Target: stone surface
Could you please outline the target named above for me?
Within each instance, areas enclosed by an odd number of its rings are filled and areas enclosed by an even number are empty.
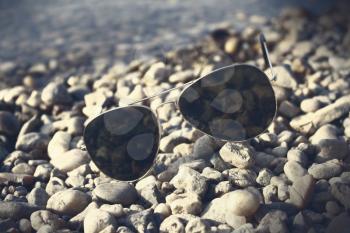
[[[58,157],[53,157],[55,158],[51,160],[52,165],[53,165],[60,170],[64,172],[68,172],[73,170],[78,167],[84,164],[86,164],[90,162],[90,158],[87,152],[79,149],[72,149],[62,154]]]
[[[331,193],[335,199],[339,201],[345,208],[345,209],[349,209],[350,207],[350,201],[349,197],[350,193],[350,185],[346,183],[336,182],[331,185]]]
[[[105,211],[97,209],[94,209],[89,211],[85,217],[84,222],[84,232],[89,233],[98,233],[107,227],[111,225],[114,226],[117,224],[115,219],[112,215]]]
[[[181,166],[179,170],[177,175],[170,181],[170,184],[174,185],[177,189],[184,189],[188,192],[193,192],[201,196],[201,195],[205,195],[205,194],[207,190],[207,179],[204,177],[200,175],[200,173],[188,167],[182,166]]]
[[[128,184],[130,183],[122,182],[114,182],[112,183],[106,183],[98,185],[95,189],[94,192],[97,197],[104,201],[111,203],[126,205],[129,205],[134,202],[137,198],[137,192],[133,185]]]
[[[288,161],[284,166],[284,171],[289,180],[290,180],[293,182],[297,180],[301,177],[307,174],[307,173],[306,169],[302,167],[299,163],[291,161]]]
[[[189,193],[177,194],[174,193],[167,196],[166,199],[167,204],[169,205],[173,214],[183,214],[183,213],[196,215],[200,213],[202,209],[202,204],[200,198],[197,193],[187,192]]]
[[[7,202],[1,201],[0,204],[0,218],[5,219],[9,218],[14,220],[18,220],[22,218],[29,218],[32,213],[40,209],[40,207],[32,205],[22,202]]]
[[[307,204],[309,202],[314,190],[315,182],[315,181],[311,175],[304,175],[294,181],[292,187],[291,185],[289,189],[290,197],[289,202],[299,208],[304,208]]]
[[[27,196],[28,203],[32,205],[36,205],[42,207],[46,207],[47,202],[49,198],[49,196],[43,188],[35,188],[31,190],[31,191]]]
[[[251,147],[250,146],[239,143],[234,143],[228,142],[221,148],[219,153],[221,157],[224,161],[229,163],[238,168],[246,168],[250,167],[254,164],[254,160],[255,150]]]
[[[58,158],[61,156],[70,149],[71,136],[69,133],[61,131],[57,131],[52,138],[49,143],[47,149],[48,155],[51,159]]]
[[[59,218],[59,216],[49,211],[45,210],[39,210],[41,211],[37,211],[31,214],[30,218],[31,224],[34,230],[38,230],[44,225],[48,225],[52,227],[52,228],[56,230],[64,227],[66,224],[63,219]]]
[[[310,174],[316,179],[328,179],[332,177],[338,176],[342,171],[342,168],[339,160],[335,159],[319,164],[313,164],[309,167],[308,172]]]
[[[43,90],[41,96],[42,101],[46,104],[48,105],[61,104],[69,104],[71,101],[72,100],[70,96],[67,91],[67,90],[63,84],[51,83],[49,83]]]
[[[209,219],[216,221],[223,222],[221,223],[226,223],[226,215],[231,214],[235,216],[244,216],[248,217],[253,215],[258,209],[260,204],[259,199],[256,195],[249,191],[243,190],[236,190],[223,195],[222,197],[212,200],[207,206],[202,213],[202,218]]]
[[[297,87],[297,83],[290,69],[290,67],[286,66],[275,66],[274,68],[274,72],[275,72],[277,77],[275,83],[274,81],[274,85],[286,88],[294,89]],[[270,79],[272,78],[269,70],[265,71],[265,72]]]
[[[88,195],[80,191],[76,190],[69,189],[69,190],[60,191],[56,193],[50,197],[47,203],[47,209],[54,211],[56,213],[68,215],[75,215],[79,213],[84,210],[86,206],[90,203],[91,199],[92,198]]]

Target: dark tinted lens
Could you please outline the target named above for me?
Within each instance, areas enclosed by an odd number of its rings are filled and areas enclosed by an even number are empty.
[[[248,139],[256,136],[263,132],[270,124],[275,114],[276,107],[275,96],[270,82],[265,74],[256,67],[248,65],[236,65],[223,68],[207,75],[185,89],[179,99],[179,108],[185,119],[202,131],[208,134],[221,139],[233,141],[239,141]]]
[[[140,106],[133,106],[116,109],[105,113],[92,120],[85,129],[84,136],[86,147],[93,161],[102,172],[111,177],[120,180],[134,180],[144,175],[151,168],[158,150],[159,142],[159,129],[158,122],[152,111],[148,108]]]

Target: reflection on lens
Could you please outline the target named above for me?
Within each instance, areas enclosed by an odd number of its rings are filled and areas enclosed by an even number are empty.
[[[152,165],[158,150],[159,142],[159,128],[157,120],[154,114],[149,108],[142,106],[130,106],[109,111],[97,117],[90,122],[85,129],[84,136],[84,141],[91,158],[99,169],[107,175],[118,180],[128,181],[137,179],[145,175]]]
[[[178,101],[179,107],[183,117],[201,131],[218,138],[231,141],[240,141],[255,137],[263,132],[271,123],[275,114],[276,108],[275,96],[272,87],[268,78],[263,72],[254,66],[246,65],[234,65],[217,70],[200,79],[184,90]]]

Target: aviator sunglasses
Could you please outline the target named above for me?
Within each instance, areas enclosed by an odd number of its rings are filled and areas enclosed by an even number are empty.
[[[147,175],[151,170],[158,152],[161,134],[160,124],[156,115],[149,106],[138,105],[142,102],[179,88],[184,88],[175,104],[185,120],[198,130],[217,139],[225,141],[245,141],[262,134],[270,125],[276,115],[276,98],[271,83],[276,77],[272,68],[264,35],[260,34],[259,38],[266,66],[270,68],[272,80],[261,70],[253,65],[243,64],[235,64],[217,69],[206,75],[186,83],[181,86],[170,89],[149,97],[133,102],[127,106],[114,108],[100,114],[89,121],[85,128],[83,137],[86,149],[92,160],[101,171],[108,176],[120,181],[136,181]]]

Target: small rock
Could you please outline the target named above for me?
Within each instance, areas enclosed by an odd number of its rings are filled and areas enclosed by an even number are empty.
[[[273,176],[273,174],[269,169],[263,168],[265,169],[260,170],[257,179],[256,177],[256,182],[261,185],[264,186],[266,186],[270,184],[270,181]]]
[[[157,205],[154,210],[154,213],[157,213],[161,215],[165,218],[171,215],[171,210],[169,206],[170,205],[168,205],[164,203],[161,203]]]
[[[331,159],[344,159],[348,154],[348,144],[344,141],[339,140],[335,139],[321,139],[317,145],[320,151],[317,155],[316,160],[319,162],[324,162]]]
[[[350,184],[340,182],[336,182],[332,184],[331,185],[331,193],[335,199],[339,201],[345,208],[345,209],[349,209],[350,207],[350,198],[349,200],[350,192]]]
[[[213,180],[219,182],[221,181],[223,177],[221,173],[218,171],[214,169],[209,167],[205,167],[202,172],[202,176],[208,179],[209,180]]]
[[[202,213],[202,218],[221,222],[226,224],[226,215],[229,213],[233,215],[239,216],[243,216],[247,217],[252,216],[256,212],[259,207],[260,203],[259,204],[259,199],[256,195],[249,191],[243,190],[236,190],[223,195],[222,197],[214,199],[211,201]]]
[[[299,163],[291,161],[289,161],[285,164],[284,169],[284,171],[289,180],[290,180],[293,182],[297,180],[301,177],[307,174],[306,168],[305,170]]]
[[[305,175],[301,177],[300,177],[294,181],[292,187],[291,185],[289,190],[290,196],[289,203],[290,203],[301,209],[305,207],[313,193],[315,182],[312,176],[310,175]]]
[[[22,218],[29,218],[32,213],[40,209],[38,206],[30,205],[26,203],[22,202],[6,202],[0,201],[0,217],[1,219],[5,219],[9,218],[14,220],[18,220]]]
[[[137,192],[135,188],[130,184],[126,182],[113,182],[111,183],[104,183],[97,186],[94,191],[95,195],[102,200],[112,203],[125,205],[129,205],[133,203],[137,198]]]
[[[31,166],[26,163],[20,163],[18,164],[12,168],[12,172],[14,173],[21,174],[33,175],[35,171],[33,166]]]
[[[297,87],[297,83],[289,67],[285,66],[276,66],[274,67],[274,71],[276,74],[276,79],[274,83],[273,83],[274,85],[286,88],[294,89]],[[265,72],[270,79],[272,78],[271,75],[270,70],[266,70]]]
[[[110,225],[115,226],[117,225],[115,218],[112,215],[105,211],[98,209],[93,209],[89,211],[85,217],[84,222],[84,232],[87,233],[98,233]]]
[[[272,232],[287,233],[289,232],[286,223],[287,219],[287,215],[285,212],[278,210],[273,210],[265,215],[261,220],[257,228],[257,232]]]
[[[283,115],[289,118],[293,118],[294,117],[300,113],[300,109],[291,102],[287,100],[284,101],[283,100],[279,107],[279,112]]]
[[[153,211],[152,209],[145,209],[147,210],[142,210],[138,212],[134,212],[128,215],[124,218],[120,220],[121,223],[132,229],[136,232],[154,232],[157,230],[153,228],[155,227],[155,221]]]
[[[219,153],[221,157],[224,161],[229,163],[238,168],[246,168],[251,167],[254,163],[254,156],[255,152],[253,148],[249,146],[239,143],[232,143],[228,142],[221,148]]]
[[[24,218],[25,219],[21,219],[18,224],[19,226],[19,230],[23,233],[30,233],[32,232],[32,228],[31,224],[29,220]]]
[[[174,193],[167,196],[166,199],[167,204],[169,205],[171,209],[173,214],[182,214],[184,213],[196,215],[200,213],[202,209],[202,204],[199,196],[195,193],[191,192],[187,192],[187,193],[180,194],[176,194]]]
[[[111,214],[116,218],[118,218],[124,215],[124,213],[123,206],[120,204],[109,205],[107,204],[103,204],[100,208],[100,209],[105,211]]]
[[[254,171],[246,169],[233,168],[223,172],[223,174],[227,176],[230,181],[234,184],[240,187],[244,188],[246,187],[255,185],[255,181],[257,177],[256,173]]]
[[[156,85],[160,82],[161,82],[169,75],[170,71],[170,69],[163,63],[161,62],[159,62],[152,65],[145,74],[143,78],[143,80],[148,86],[152,86]]]
[[[171,215],[162,222],[160,226],[160,233],[166,233],[170,232],[175,233],[184,233],[185,231],[185,226],[186,224],[179,218],[174,215]]]
[[[301,166],[306,167],[308,163],[308,158],[306,154],[302,151],[298,149],[292,149],[288,151],[287,156],[288,161],[293,161],[299,163]]]
[[[194,78],[194,72],[191,70],[186,70],[178,72],[177,72],[173,74],[169,77],[169,82],[171,83],[175,83],[180,82],[184,83]]]
[[[27,195],[27,199],[29,204],[38,206],[42,207],[46,207],[47,202],[49,198],[49,196],[43,188],[33,188],[29,194]]]
[[[332,220],[327,227],[326,232],[327,233],[347,233],[348,231],[348,225],[350,220],[350,216],[345,211],[334,218]]]
[[[205,194],[207,190],[207,179],[204,177],[200,175],[200,173],[190,168],[185,166],[181,166],[179,169],[178,174],[170,181],[170,185],[171,184],[178,189],[185,189],[187,193],[188,192],[193,192],[201,196]]]
[[[49,225],[55,230],[59,229],[65,226],[66,225],[63,219],[62,219],[57,215],[49,211],[45,210],[39,210],[41,211],[37,211],[31,214],[30,219],[33,229],[38,230],[44,225]]]
[[[46,149],[49,141],[47,136],[39,133],[32,132],[23,135],[17,139],[16,146],[15,146],[17,150],[20,150],[26,152],[30,152],[34,150],[44,152],[46,152]]]
[[[304,112],[308,113],[310,112],[314,112],[320,108],[321,108],[322,104],[321,103],[318,99],[314,98],[309,98],[311,99],[304,99],[300,104],[300,109]]]
[[[308,172],[316,179],[328,179],[332,177],[334,177],[338,175],[342,172],[342,168],[340,164],[340,161],[336,159],[334,159],[326,162],[325,163],[317,164],[314,163],[313,165],[309,167]]]
[[[51,81],[42,91],[41,98],[43,102],[49,106],[59,104],[64,104],[62,105],[69,104],[72,100],[72,99],[67,90],[65,86],[62,84],[52,83]]]
[[[73,170],[84,164],[86,164],[90,162],[90,158],[87,152],[79,149],[73,149],[64,153],[60,156],[55,158],[51,160],[51,164],[53,165],[60,170],[64,172],[68,172]]]
[[[201,219],[197,218],[193,219],[191,219],[187,224],[185,228],[185,232],[188,233],[194,233],[192,232],[201,233],[206,233],[210,231],[210,225],[206,222]]]
[[[69,190],[60,191],[56,193],[50,197],[47,203],[47,209],[50,209],[60,214],[71,215],[75,215],[79,213],[84,210],[86,206],[90,203],[91,199],[91,197],[83,192],[76,190],[69,189]]]
[[[71,135],[69,133],[61,131],[57,131],[52,138],[49,143],[47,149],[48,155],[51,159],[58,158],[63,154],[69,150],[70,146],[71,139]]]

